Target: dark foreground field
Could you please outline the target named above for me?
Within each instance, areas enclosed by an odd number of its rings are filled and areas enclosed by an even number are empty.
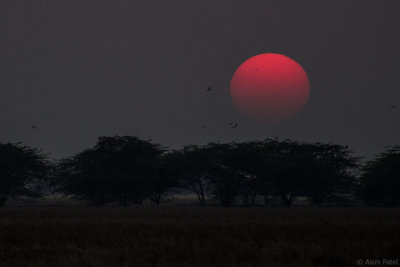
[[[215,208],[155,206],[123,208],[86,208],[82,207],[66,208],[0,208],[0,266],[55,266],[59,267],[68,266],[188,266],[357,266],[357,259],[368,260],[398,259],[400,255],[400,209],[340,208]]]

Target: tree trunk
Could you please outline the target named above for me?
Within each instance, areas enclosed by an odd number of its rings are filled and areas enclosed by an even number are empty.
[[[199,185],[200,189],[201,205],[201,206],[205,206],[206,204],[205,196],[204,195],[204,190],[202,184],[200,183]]]
[[[154,199],[155,204],[158,205],[160,204],[162,196],[162,193],[156,193],[156,195]]]
[[[196,186],[193,185],[188,188],[186,188],[193,192],[195,192],[196,195],[198,199],[201,206],[206,206],[206,202],[204,194],[204,191],[202,186],[199,182],[199,186],[200,190],[197,190]]]
[[[205,198],[203,194],[200,193],[202,192],[195,191],[197,197],[201,206],[206,206]]]
[[[268,195],[264,195],[263,200],[264,200],[264,204],[267,206],[269,204]]]
[[[293,194],[282,194],[281,196],[281,200],[284,206],[286,207],[290,207],[296,198],[297,197]]]
[[[257,194],[252,194],[250,200],[250,204],[249,202],[250,206],[254,206],[256,197],[257,197]]]

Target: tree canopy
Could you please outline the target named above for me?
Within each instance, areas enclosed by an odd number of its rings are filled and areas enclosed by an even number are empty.
[[[101,205],[111,202],[118,202],[119,205],[124,206],[130,203],[140,203],[151,194],[151,177],[157,176],[157,168],[158,158],[163,154],[164,150],[159,144],[154,144],[149,141],[142,140],[136,137],[126,136],[115,136],[113,137],[100,137],[95,146],[61,162],[59,169],[60,185],[59,191],[74,195],[79,199],[90,200],[93,205]]]
[[[3,206],[10,197],[25,196],[36,197],[40,195],[40,188],[37,186],[45,179],[50,167],[50,163],[47,158],[40,150],[36,149],[16,143],[0,143],[0,206]]]
[[[181,149],[169,150],[159,144],[133,136],[114,136],[110,137],[99,137],[95,145],[57,163],[51,163],[41,151],[21,144],[0,143],[0,206],[4,204],[11,196],[37,196],[44,191],[44,184],[53,174],[55,190],[78,199],[88,201],[95,206],[113,203],[123,206],[131,204],[141,204],[146,199],[158,204],[169,199],[169,196],[180,191],[184,194],[190,191],[196,195],[201,206],[218,202],[221,206],[244,205],[254,205],[262,197],[266,205],[271,200],[279,200],[282,205],[290,207],[297,198],[308,199],[312,205],[327,204],[343,205],[354,201],[355,195],[369,205],[399,206],[400,202],[399,192],[400,154],[399,146],[392,147],[380,154],[360,168],[359,160],[348,147],[332,143],[300,142],[289,140],[268,139],[261,141],[218,143],[212,142],[202,146],[194,145],[185,146]],[[361,169],[361,176],[356,175]]]
[[[373,159],[367,162],[362,169],[359,191],[358,192],[359,197],[366,203],[370,205],[385,206],[400,206],[400,146],[394,146],[388,148],[384,153],[379,154]]]

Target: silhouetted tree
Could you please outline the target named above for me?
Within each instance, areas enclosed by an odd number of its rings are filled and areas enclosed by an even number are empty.
[[[209,192],[209,184],[208,177],[206,171],[206,162],[209,155],[200,147],[196,145],[189,145],[178,151],[174,151],[174,156],[176,161],[181,162],[177,166],[178,175],[180,187],[192,192],[195,193],[198,199],[201,206],[205,206],[207,204],[206,197]]]
[[[261,184],[261,179],[258,178],[256,170],[258,164],[263,165],[266,163],[259,160],[259,142],[255,141],[248,141],[250,142],[236,143],[230,143],[229,159],[230,165],[233,166],[235,174],[237,178],[236,182],[236,186],[238,186],[238,196],[241,196],[241,202],[243,206],[247,206],[254,205],[256,197],[263,191],[260,190]]]
[[[254,171],[257,177],[258,193],[264,196],[265,203],[270,195],[280,197],[283,205],[290,206],[299,195],[301,192],[302,186],[301,182],[302,166],[300,163],[302,159],[298,151],[298,142],[288,141],[280,142],[275,139],[268,139],[256,144],[256,149],[255,156],[253,156],[253,165]]]
[[[370,205],[399,206],[400,204],[400,146],[394,146],[388,148],[384,153],[379,154],[373,159],[369,161],[363,166],[358,196],[366,203]]]
[[[231,206],[241,196],[243,205],[252,205],[259,190],[254,170],[254,157],[258,156],[254,152],[254,142],[246,143],[210,143],[204,146],[197,146],[193,145],[184,147],[182,151],[175,152],[181,156],[181,161],[182,171],[180,176],[181,186],[197,194],[197,196],[201,205],[206,205],[206,200],[205,196],[209,194],[214,196],[224,206]]]
[[[272,175],[273,189],[273,193],[281,198],[282,203],[286,206],[291,206],[295,199],[303,193],[304,185],[304,175],[307,169],[304,164],[304,160],[299,144],[296,142],[287,140],[287,141],[274,143],[275,147],[271,150],[273,154],[269,157],[270,162],[269,167]]]
[[[355,171],[358,167],[358,159],[351,155],[352,151],[346,146],[328,143],[329,144],[315,143],[302,143],[301,148],[303,157],[302,164],[307,169],[303,178],[305,186],[304,185],[303,195],[309,198],[313,204],[331,203],[342,204],[348,202],[354,193],[353,191],[355,184]]]
[[[58,166],[58,178],[55,184],[59,186],[56,187],[56,192],[60,192],[71,195],[80,200],[88,200],[94,206],[98,206],[103,205],[111,201],[112,197],[109,186],[109,178],[99,169],[99,165],[101,165],[102,158],[96,150],[92,149],[87,149],[72,157],[62,160]]]
[[[283,205],[290,206],[297,197],[302,196],[308,197],[315,204],[319,204],[345,195],[348,188],[350,188],[353,178],[351,171],[356,167],[356,159],[350,155],[351,152],[344,146],[330,144],[310,143],[300,143],[288,140],[283,141],[279,141],[275,139],[269,139],[258,143],[258,157],[254,157],[254,166],[259,180],[258,185],[265,193],[263,194],[266,199],[271,194],[280,197]]]
[[[257,195],[261,195],[264,199],[266,205],[269,197],[274,193],[273,186],[274,165],[273,165],[277,151],[275,148],[275,142],[271,138],[264,141],[253,141],[237,144],[239,150],[242,151],[242,160],[239,164],[245,176],[241,188],[241,194],[243,198],[243,205],[252,205]]]
[[[157,167],[159,156],[165,151],[160,145],[129,136],[115,136],[113,137],[100,137],[94,148],[88,149],[62,162],[59,167],[60,171],[61,184],[60,191],[73,195],[80,199],[90,200],[93,205],[102,205],[106,203],[116,201],[119,205],[124,206],[130,203],[139,204],[152,193],[152,186],[151,182],[157,174]]]
[[[149,182],[151,186],[150,200],[159,205],[163,199],[165,199],[170,191],[175,190],[179,187],[179,178],[181,165],[180,158],[173,152],[171,152],[162,156],[158,161],[156,168],[157,168],[156,174],[151,177]]]
[[[43,154],[40,150],[19,144],[7,143],[0,143],[0,206],[3,206],[10,197],[23,196],[38,197],[41,192],[40,183],[45,179],[51,163],[47,160],[47,156]]]
[[[200,189],[204,191],[204,185],[208,185],[207,187],[211,189],[210,193],[215,196],[223,206],[229,206],[233,205],[238,196],[242,194],[248,196],[248,192],[246,189],[246,195],[243,191],[244,185],[250,185],[250,181],[253,177],[246,172],[246,150],[235,143],[221,144],[223,143],[210,143],[202,147],[191,147],[191,157],[190,162],[193,167],[189,168],[191,172],[196,174],[195,176],[191,176],[189,179],[195,178],[196,184]],[[188,153],[186,153],[186,159],[188,159]],[[196,190],[200,196],[199,190]]]
[[[240,193],[241,186],[244,179],[244,175],[238,165],[241,159],[234,143],[230,144],[208,143],[202,150],[208,154],[206,161],[205,172],[208,179],[212,185],[213,193],[220,202],[222,206],[230,206],[234,203],[235,199]]]

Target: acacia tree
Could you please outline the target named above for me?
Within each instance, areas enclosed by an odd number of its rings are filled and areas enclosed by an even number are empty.
[[[347,147],[332,144],[310,143],[300,143],[288,140],[283,141],[279,141],[275,139],[269,139],[258,143],[258,157],[255,157],[255,166],[260,186],[264,191],[266,196],[270,194],[280,197],[282,204],[290,207],[297,197],[302,196],[308,197],[313,204],[320,204],[346,195],[354,180],[352,173],[353,169],[357,166],[357,159],[351,156],[351,152]]]
[[[56,190],[54,191],[70,195],[79,200],[91,201],[90,202],[92,206],[98,206],[103,205],[111,201],[112,195],[109,186],[109,178],[99,169],[102,159],[95,149],[87,149],[72,157],[62,160],[58,165],[58,172],[56,181],[54,182]]]
[[[206,162],[208,156],[202,148],[196,145],[190,145],[185,147],[181,150],[173,152],[174,157],[177,162],[181,162],[175,167],[178,172],[179,186],[183,188],[196,194],[197,197],[201,206],[207,205],[206,197],[209,192],[209,183],[207,173],[205,172]]]
[[[370,205],[385,206],[400,206],[400,146],[394,146],[388,148],[384,153],[379,154],[373,159],[369,161],[363,166],[362,171],[359,188],[358,195],[364,202]]]
[[[277,139],[267,139],[255,144],[255,155],[253,158],[253,166],[255,174],[257,177],[257,184],[259,188],[259,194],[263,195],[266,203],[269,196],[271,195],[280,198],[283,205],[290,206],[293,202],[301,193],[302,188],[301,177],[303,165],[299,164],[302,159],[298,152],[298,142],[288,141],[279,142]]]
[[[160,157],[157,163],[155,175],[152,175],[149,182],[151,187],[150,200],[151,200],[158,205],[169,196],[167,195],[179,187],[180,163],[179,157],[173,152],[169,153],[165,154]]]
[[[208,157],[207,171],[214,195],[218,198],[223,206],[232,206],[241,196],[241,201],[244,206],[253,205],[256,197],[260,192],[260,185],[261,180],[257,177],[257,173],[256,169],[265,164],[258,156],[257,150],[258,142],[251,142],[239,143],[233,142],[228,144],[210,143],[204,148],[210,156]]]
[[[187,146],[181,151],[182,159],[182,163],[184,167],[181,177],[181,182],[185,188],[196,193],[201,204],[205,206],[205,195],[209,193],[215,197],[224,206],[232,206],[237,197],[243,193],[242,188],[245,180],[251,178],[244,173],[243,164],[246,155],[244,154],[245,150],[238,149],[238,144],[234,143],[223,144],[219,143],[210,143],[202,147],[196,146]]]
[[[358,161],[360,160],[351,155],[352,151],[346,146],[339,145],[328,143],[329,144],[315,143],[305,143],[301,144],[302,154],[304,155],[304,159],[303,163],[307,170],[303,179],[305,186],[303,192],[304,196],[308,197],[313,204],[320,204],[329,202],[342,204],[348,202],[354,193],[353,191],[355,184],[355,172],[359,166]]]
[[[196,194],[201,205],[206,205],[206,195],[212,195],[224,206],[232,206],[241,196],[242,204],[247,206],[253,204],[256,196],[260,192],[260,180],[257,178],[255,169],[258,164],[259,156],[256,152],[258,142],[247,142],[245,143],[210,143],[204,146],[197,146],[193,145],[184,147],[182,150],[176,152],[180,157],[182,169],[180,176],[181,187],[188,189]],[[260,161],[260,165],[265,163]]]
[[[230,206],[234,203],[235,199],[240,193],[242,178],[240,171],[235,163],[240,160],[237,156],[237,151],[234,144],[228,144],[210,143],[202,149],[209,155],[207,158],[205,172],[212,186],[214,194],[220,202],[222,206]]]
[[[257,175],[256,169],[265,166],[265,162],[260,159],[259,150],[259,146],[260,142],[256,141],[248,141],[250,142],[236,143],[231,143],[233,150],[230,154],[231,154],[232,164],[235,168],[239,179],[238,183],[239,187],[239,192],[238,194],[241,198],[241,204],[244,206],[249,206],[254,205],[257,195],[262,195],[268,191],[262,191],[262,180]]]
[[[10,197],[22,196],[37,197],[40,195],[40,188],[37,186],[45,179],[51,163],[47,160],[47,156],[43,154],[40,150],[19,144],[9,143],[0,143],[0,206],[3,206]]]
[[[116,201],[120,206],[125,206],[131,203],[138,204],[142,203],[144,199],[150,196],[152,188],[151,183],[152,179],[157,173],[157,163],[164,150],[159,144],[154,144],[149,141],[142,140],[136,137],[126,136],[116,136],[112,137],[99,137],[98,141],[94,148],[88,149],[70,158],[63,161],[60,165],[60,186],[59,191],[73,195],[79,199],[90,200],[93,205],[102,205],[106,203]]]

